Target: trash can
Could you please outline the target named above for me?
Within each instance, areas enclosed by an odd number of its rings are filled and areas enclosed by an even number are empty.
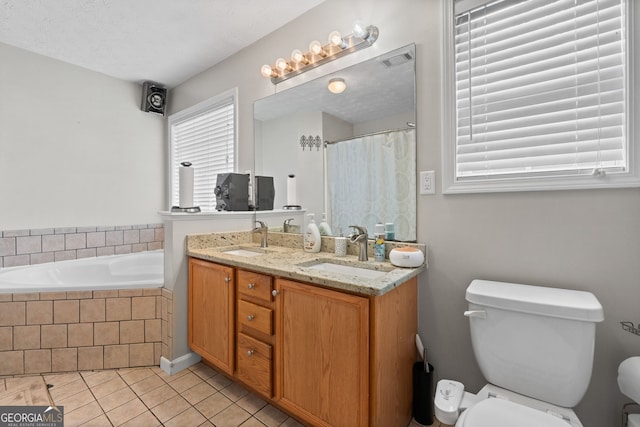
[[[433,394],[434,390],[433,378],[434,372],[434,367],[428,363],[428,373],[425,369],[424,361],[414,363],[413,368],[413,416],[415,421],[423,425],[432,425],[434,420],[434,398]]]

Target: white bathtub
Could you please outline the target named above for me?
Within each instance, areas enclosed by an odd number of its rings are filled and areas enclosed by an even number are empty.
[[[55,292],[66,291],[99,290],[145,288],[157,288],[162,287],[164,283],[163,250],[158,250],[131,254],[106,256],[18,267],[0,269],[0,293]]]

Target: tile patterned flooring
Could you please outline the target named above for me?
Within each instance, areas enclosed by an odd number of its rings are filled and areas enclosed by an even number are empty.
[[[158,367],[129,368],[116,370],[92,371],[0,378],[0,405],[20,404],[27,405],[47,405],[47,399],[51,404],[64,406],[64,421],[66,427],[81,426],[130,426],[134,427],[165,426],[187,427],[193,426],[228,427],[299,427],[303,425],[254,394],[206,365],[199,363],[172,376],[168,375]],[[436,420],[432,427],[447,427]],[[421,427],[418,423],[412,421],[408,427]]]

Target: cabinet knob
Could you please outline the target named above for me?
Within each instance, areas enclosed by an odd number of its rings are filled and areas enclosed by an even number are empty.
[[[255,288],[255,284],[253,283],[248,283],[247,287],[249,288],[247,289],[253,289]]]
[[[255,317],[254,315],[248,315],[247,317],[248,321],[253,321]]]
[[[231,279],[230,277],[225,277],[224,281],[226,282],[224,283],[228,283],[232,280]]]
[[[252,355],[253,357],[254,351],[255,350],[248,350],[247,352],[247,356],[251,357]]]
[[[271,291],[273,297],[274,297],[278,296],[280,292],[279,291],[274,289],[272,292]]]

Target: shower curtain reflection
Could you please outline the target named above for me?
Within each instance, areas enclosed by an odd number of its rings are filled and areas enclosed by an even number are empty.
[[[327,144],[326,154],[327,158],[328,194],[327,210],[334,232],[340,229],[346,234],[350,233],[349,225],[364,225],[372,238],[376,223],[394,223],[396,241],[416,241],[416,231],[412,224],[416,224],[416,200],[415,129],[407,129],[380,133]]]

